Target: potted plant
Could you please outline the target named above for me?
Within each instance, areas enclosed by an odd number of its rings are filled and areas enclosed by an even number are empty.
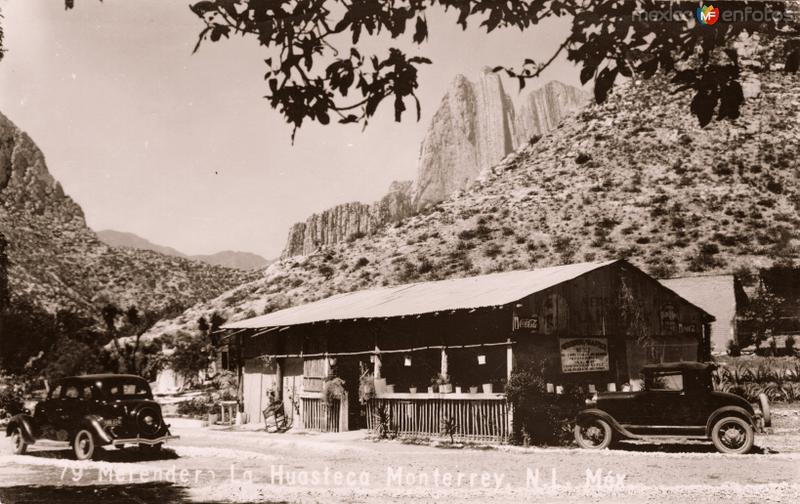
[[[440,393],[452,393],[453,390],[449,375],[439,374],[436,377],[436,384],[438,385],[438,389]]]
[[[462,387],[460,386],[455,386],[455,393],[457,394],[461,394],[462,392]]]
[[[344,396],[345,390],[344,386],[345,382],[340,378],[336,377],[325,381],[323,384],[321,397],[323,405],[326,407],[330,407],[333,403],[334,400],[340,399]]]
[[[490,382],[486,383],[482,383],[482,392],[486,394],[490,394],[493,393],[493,384]]]
[[[413,386],[409,387],[409,393],[414,394],[418,393],[417,392],[417,388],[416,386]]]
[[[370,399],[374,398],[376,394],[376,390],[374,377],[373,373],[365,373],[360,377],[359,382],[359,402],[362,404],[366,404]]]
[[[478,392],[478,387],[476,386],[470,386],[469,388],[469,392],[472,394],[477,394]]]

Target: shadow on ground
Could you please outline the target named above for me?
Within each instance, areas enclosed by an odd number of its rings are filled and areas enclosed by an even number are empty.
[[[100,449],[96,455],[95,460],[100,461],[120,463],[133,463],[145,461],[168,460],[178,459],[179,457],[172,449],[162,449],[157,453],[153,453],[141,451],[137,448],[124,448],[122,449]],[[27,455],[35,457],[57,459],[75,459],[74,455],[71,449],[66,449],[46,448],[48,449],[29,450]]]
[[[172,504],[219,504],[213,502],[195,503],[189,500],[186,489],[169,483],[150,483],[133,485],[92,485],[70,486],[28,486],[0,487],[0,502],[7,504],[51,504],[55,502],[59,504],[104,504],[108,503],[119,504],[141,504],[145,503]],[[264,504],[283,504],[276,501],[271,503],[264,501]]]
[[[636,443],[621,441],[612,449],[622,451],[653,453],[718,453],[713,444],[700,442],[692,443]],[[766,448],[754,446],[750,454],[774,454],[779,452]]]

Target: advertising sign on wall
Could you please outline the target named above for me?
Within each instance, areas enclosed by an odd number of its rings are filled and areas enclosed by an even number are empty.
[[[562,373],[572,373],[602,371],[609,371],[609,359],[607,338],[559,338]]]

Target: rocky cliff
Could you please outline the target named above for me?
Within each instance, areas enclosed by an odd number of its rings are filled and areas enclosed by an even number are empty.
[[[417,210],[438,203],[457,191],[465,189],[486,169],[502,160],[505,156],[529,142],[532,137],[542,135],[554,129],[565,117],[587,103],[588,95],[580,89],[554,81],[522,95],[516,106],[505,90],[499,75],[486,68],[477,81],[471,81],[461,75],[456,77],[431,122],[422,144],[414,193],[414,203]]]
[[[395,183],[383,200],[371,205],[355,202],[340,205],[310,217],[306,221],[292,226],[282,255],[286,257],[311,253],[322,246],[334,244],[362,234],[371,234],[387,224],[394,223],[443,200],[455,192],[469,187],[482,171],[495,164],[537,135],[542,135],[553,129],[566,117],[588,102],[588,95],[579,89],[554,81],[522,95],[516,106],[504,88],[500,76],[486,69],[474,83],[462,75],[456,76],[433,117],[421,146],[417,178],[413,183]]]
[[[295,224],[290,228],[289,235],[283,256],[305,255],[314,252],[322,246],[337,243],[371,234],[383,226],[400,220],[414,213],[411,198],[411,181],[392,183],[387,194],[380,200],[372,204],[366,204],[358,202],[345,203],[312,215],[304,222]]]
[[[43,154],[29,136],[0,113],[0,230],[9,241],[9,283],[12,299],[26,302],[49,312],[67,309],[89,316],[97,316],[99,303],[112,302],[124,307],[134,305],[141,309],[170,312],[213,297],[245,281],[255,279],[260,275],[162,255],[149,251],[115,248],[102,243],[86,225],[81,207],[65,194],[61,186],[48,171]]]

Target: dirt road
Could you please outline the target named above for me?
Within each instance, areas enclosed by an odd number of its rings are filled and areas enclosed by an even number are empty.
[[[13,456],[5,439],[0,450],[0,501],[4,504],[22,502],[160,502],[309,502],[425,502],[449,500],[461,502],[695,502],[800,502],[800,415],[794,409],[776,413],[775,434],[757,436],[758,453],[741,456],[720,455],[707,443],[673,445],[629,444],[622,449],[593,452],[574,449],[540,448],[457,449],[365,440],[362,432],[335,434],[274,434],[204,429],[187,425],[174,427],[181,439],[157,459],[145,459],[135,450],[107,450],[100,461],[82,463],[70,459],[69,452],[55,444],[36,445],[28,456]]]

